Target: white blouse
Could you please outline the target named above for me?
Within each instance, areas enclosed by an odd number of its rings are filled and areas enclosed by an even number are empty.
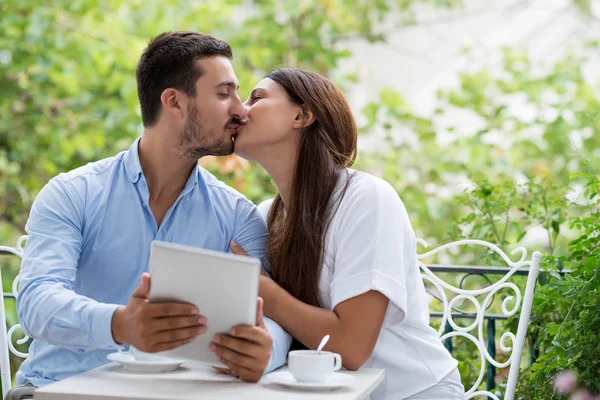
[[[319,284],[324,307],[333,310],[339,303],[372,290],[379,291],[390,300],[384,321],[374,351],[364,366],[385,369],[385,380],[371,395],[372,399],[396,400],[405,398],[434,386],[456,368],[457,363],[443,345],[434,329],[429,326],[429,313],[426,294],[416,259],[416,239],[405,208],[396,191],[386,182],[369,174],[349,169],[350,184],[333,218],[326,235],[326,251]],[[260,204],[259,209],[266,219],[272,200]],[[343,189],[346,182],[346,174],[342,174],[336,194]]]

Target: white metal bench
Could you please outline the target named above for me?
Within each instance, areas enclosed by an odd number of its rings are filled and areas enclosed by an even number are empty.
[[[527,251],[521,247],[514,250],[511,254],[520,253],[520,259],[514,262],[498,247],[490,243],[477,240],[463,240],[443,245],[418,256],[417,257],[424,281],[429,282],[435,287],[443,305],[439,330],[440,340],[460,336],[472,341],[477,347],[481,364],[480,372],[477,381],[467,390],[465,399],[471,399],[480,396],[487,396],[495,400],[500,400],[493,392],[477,390],[483,379],[488,362],[498,368],[510,368],[504,400],[513,400],[519,372],[519,368],[523,350],[541,258],[541,254],[537,252],[533,253],[531,260],[527,260]],[[473,290],[465,290],[445,282],[434,273],[431,265],[425,264],[432,256],[457,246],[485,246],[499,255],[509,266],[508,272],[498,281],[485,287]],[[502,363],[497,362],[486,349],[483,332],[484,313],[499,290],[508,288],[514,292],[514,296],[507,296],[502,303],[502,313],[508,317],[513,316],[520,310],[520,318],[516,335],[510,332],[501,335],[500,346],[503,352],[510,352],[510,358]],[[14,347],[12,337],[16,330],[21,328],[18,323],[8,329],[4,303],[4,297],[18,296],[18,274],[12,283],[12,293],[6,293],[0,288],[0,369],[3,398],[11,387],[10,353],[25,359],[29,355],[19,351]],[[472,318],[474,322],[468,326],[460,326],[453,320],[452,311],[457,303],[465,300],[472,302],[476,311]],[[524,297],[516,284],[507,281],[514,275],[528,267],[527,280]],[[10,253],[22,258],[26,236],[22,236],[15,247],[0,246],[0,254]],[[17,340],[18,345],[25,343],[30,339],[26,336]],[[452,332],[445,332],[445,327],[448,323],[452,328]],[[418,239],[419,243],[427,247],[426,241]],[[510,346],[505,342],[510,338]],[[508,309],[509,303],[513,303],[512,307]],[[0,270],[0,283],[2,277]]]

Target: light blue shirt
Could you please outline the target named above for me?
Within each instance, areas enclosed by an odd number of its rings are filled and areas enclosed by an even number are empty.
[[[20,291],[17,301],[17,311],[20,322],[26,334],[34,339],[29,350],[29,355],[17,373],[17,384],[29,382],[38,387],[98,367],[108,362],[106,356],[117,349],[111,330],[112,315],[118,306],[126,304],[140,281],[141,274],[149,270],[150,241],[159,240],[226,252],[230,251],[229,244],[233,239],[253,257],[263,258],[267,239],[266,225],[256,207],[241,194],[222,183],[201,167],[195,167],[183,190],[158,227],[149,205],[149,193],[138,155],[139,137],[128,151],[57,176],[44,187],[35,200],[26,227],[28,235],[20,275]],[[267,371],[283,366],[292,338],[273,321],[266,319],[267,328],[274,340],[272,356]]]

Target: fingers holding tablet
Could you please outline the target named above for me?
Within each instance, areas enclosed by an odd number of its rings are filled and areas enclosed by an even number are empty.
[[[206,318],[199,314],[198,308],[190,304],[173,302],[169,303],[149,303],[148,298],[150,287],[150,274],[143,274],[141,282],[130,299],[127,305],[117,308],[112,319],[112,331],[114,340],[120,344],[129,344],[142,351],[151,353],[170,350],[191,342],[198,336],[206,332]]]
[[[229,335],[217,334],[210,345],[210,349],[215,353],[221,362],[228,366],[233,374],[246,381],[255,382],[259,380],[266,369],[270,360],[272,351],[273,340],[266,329],[262,316],[262,299],[258,297],[257,306],[257,314],[256,325],[239,325],[234,327],[230,330]]]
[[[267,331],[257,327],[250,327],[254,329],[261,331],[261,338],[260,342],[253,342],[235,337],[223,335],[214,336],[217,343],[213,342],[210,346],[211,350],[214,351],[219,360],[228,367],[232,374],[245,381],[252,382],[257,382],[262,376],[268,365],[272,349],[272,340]]]

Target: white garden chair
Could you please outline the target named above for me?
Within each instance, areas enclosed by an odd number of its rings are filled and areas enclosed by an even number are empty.
[[[10,355],[11,351],[15,355],[24,359],[28,357],[28,353],[23,353],[16,349],[13,343],[12,337],[16,330],[21,329],[20,324],[16,324],[9,328],[7,326],[6,310],[4,301],[5,297],[18,297],[18,284],[19,276],[17,275],[12,283],[12,293],[5,293],[1,283],[3,281],[1,268],[0,271],[0,375],[2,386],[2,399],[12,387],[10,364]],[[21,258],[23,256],[24,246],[27,236],[21,236],[18,240],[15,248],[0,245],[0,255],[8,254],[12,254]],[[16,341],[19,344],[25,344],[30,338],[26,336]]]
[[[423,280],[432,284],[437,291],[437,297],[441,300],[443,309],[440,327],[438,332],[442,341],[452,337],[460,336],[472,341],[477,347],[481,364],[479,376],[473,385],[466,389],[465,399],[469,399],[486,396],[495,400],[499,400],[496,394],[489,391],[477,390],[482,382],[486,370],[487,362],[499,369],[510,367],[504,400],[513,400],[517,383],[535,289],[541,261],[541,253],[537,252],[533,253],[531,260],[527,260],[527,251],[521,247],[515,249],[511,254],[521,253],[519,260],[513,261],[498,247],[488,242],[477,240],[462,240],[440,246],[423,254],[417,254],[418,263],[422,271]],[[454,286],[440,279],[432,270],[432,266],[423,263],[436,254],[462,246],[474,246],[485,246],[495,252],[504,260],[509,267],[508,271],[501,279],[482,288],[467,290]],[[506,318],[514,315],[520,310],[519,322],[516,334],[509,332],[504,333],[500,339],[500,347],[504,353],[511,353],[507,361],[500,363],[489,353],[486,347],[484,337],[484,321],[485,313],[498,291],[507,289],[512,293],[502,301],[502,313]],[[474,306],[475,310],[472,323],[467,326],[461,326],[454,321],[452,312],[462,301],[470,301]],[[522,276],[528,266],[526,289],[523,296],[518,286],[508,280],[519,272]],[[447,323],[452,327],[452,331],[445,333],[445,327]],[[419,244],[429,247],[424,240],[418,239]],[[438,266],[437,271],[444,270]],[[505,341],[510,338],[509,344]]]

